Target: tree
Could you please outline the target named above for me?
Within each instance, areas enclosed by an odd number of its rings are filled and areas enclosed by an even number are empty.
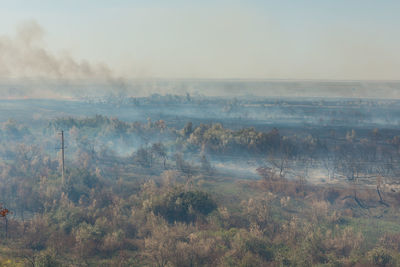
[[[5,237],[7,240],[8,232],[8,220],[7,216],[10,212],[7,208],[3,208],[1,204],[0,205],[0,217],[4,218],[5,222]]]
[[[204,153],[202,153],[201,156],[201,170],[205,172],[207,175],[211,175],[213,171],[213,169],[210,162]]]
[[[166,164],[167,154],[165,146],[160,142],[158,143],[154,143],[151,148],[151,152],[157,157],[161,158],[163,161],[163,165],[164,169],[166,168]]]
[[[289,167],[291,158],[294,156],[295,152],[295,148],[294,144],[287,138],[285,137],[281,139],[280,150],[277,155],[270,155],[268,159],[269,163],[271,163],[274,168],[278,169],[279,173],[279,175],[282,179],[285,176],[286,172]]]
[[[141,147],[143,148],[139,148],[135,156],[136,161],[143,167],[147,168],[151,168],[152,166],[152,160],[153,162],[152,154],[148,149]]]
[[[194,175],[195,171],[191,164],[187,162],[183,159],[183,155],[178,153],[178,154],[175,155],[176,167],[178,171],[179,171],[187,177],[187,181],[189,182],[190,178]]]
[[[188,122],[185,126],[182,131],[183,135],[185,138],[189,138],[190,135],[193,131],[193,127],[192,122]]]

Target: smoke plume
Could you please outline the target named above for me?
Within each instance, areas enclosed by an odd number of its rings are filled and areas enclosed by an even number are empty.
[[[110,69],[106,64],[100,63],[96,64],[83,60],[78,60],[67,53],[57,54],[53,53],[46,48],[44,40],[44,31],[40,25],[34,21],[26,21],[18,26],[15,36],[0,36],[0,97],[48,97],[52,98],[57,97],[73,97],[93,94],[95,89],[99,93],[104,93],[107,91],[115,93],[120,93],[125,90],[126,85],[123,79],[115,77]]]

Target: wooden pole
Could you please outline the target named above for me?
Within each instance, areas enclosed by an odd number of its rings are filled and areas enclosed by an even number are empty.
[[[65,184],[65,175],[64,158],[64,132],[62,129],[61,134],[61,144],[62,160],[62,184]]]

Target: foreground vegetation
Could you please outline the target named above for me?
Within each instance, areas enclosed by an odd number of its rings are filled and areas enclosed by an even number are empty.
[[[182,129],[170,129],[162,121],[131,124],[100,116],[81,120],[63,119],[53,121],[48,130],[59,127],[67,130],[71,140],[65,183],[61,181],[59,160],[48,152],[52,144],[45,142],[46,131],[35,135],[37,145],[30,145],[27,141],[36,131],[10,121],[3,124],[1,149],[0,196],[0,266],[393,266],[400,265],[400,193],[378,184],[360,183],[358,179],[366,175],[393,179],[397,172],[397,166],[392,166],[377,173],[383,167],[396,162],[397,146],[381,138],[363,140],[350,131],[335,145],[310,137],[284,137],[275,129],[265,133],[251,129],[236,131],[226,129],[219,125],[187,125]],[[215,168],[209,158],[215,155],[242,153],[260,157],[274,156],[269,163],[257,169],[260,179],[252,180],[227,174]],[[346,184],[312,184],[303,179],[291,179],[288,170],[302,171],[313,166],[318,159],[322,162],[333,162],[332,173],[346,177]],[[146,141],[132,153],[118,153],[107,147],[95,148],[93,139],[102,144],[112,141],[116,151],[128,143],[135,143],[140,137]],[[375,154],[377,164],[356,165],[362,160],[349,161],[355,156],[366,157],[365,153],[355,153],[362,148],[370,148]],[[318,157],[327,149],[335,160]],[[307,163],[296,169],[293,165],[302,160]],[[386,157],[382,150],[389,151],[393,157]]]

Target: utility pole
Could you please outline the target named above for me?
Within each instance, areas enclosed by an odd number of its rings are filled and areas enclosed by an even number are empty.
[[[64,132],[62,129],[60,133],[61,137],[61,148],[58,149],[61,149],[61,155],[62,159],[61,157],[62,163],[62,183],[64,186],[65,182],[65,166],[64,162],[65,164],[64,152],[65,148],[64,143]]]
[[[65,149],[64,144],[64,132],[62,129],[61,133],[62,147],[61,146],[62,154],[62,181],[63,185],[65,182],[65,178],[64,174],[65,170],[64,159],[64,147]]]

